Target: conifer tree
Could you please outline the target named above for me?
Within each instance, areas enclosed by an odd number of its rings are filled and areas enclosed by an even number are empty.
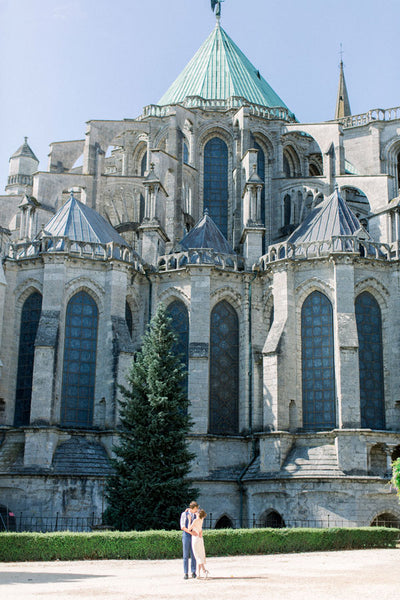
[[[143,338],[142,348],[136,353],[129,374],[127,388],[122,387],[121,416],[122,429],[119,443],[114,448],[116,457],[113,461],[114,472],[107,484],[108,507],[104,516],[104,521],[120,530],[177,529],[181,510],[195,497],[197,490],[192,489],[188,476],[193,456],[188,449],[186,438],[191,426],[191,421],[188,415],[188,400],[183,389],[182,382],[185,376],[184,366],[173,350],[177,340],[164,306],[160,305]]]

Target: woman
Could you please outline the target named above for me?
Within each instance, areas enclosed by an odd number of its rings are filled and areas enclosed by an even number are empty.
[[[204,542],[202,529],[204,520],[207,514],[203,509],[200,509],[197,515],[197,517],[189,527],[189,531],[194,531],[196,535],[192,535],[192,547],[198,567],[198,576],[200,579],[202,571],[205,577],[208,577],[209,573],[205,566],[206,560]]]

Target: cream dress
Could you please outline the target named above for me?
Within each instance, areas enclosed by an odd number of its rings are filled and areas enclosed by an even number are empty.
[[[192,547],[193,551],[197,564],[206,564],[206,559],[205,550],[203,537],[198,536],[192,536]],[[200,533],[202,529],[204,519],[196,518],[193,522],[190,529]]]

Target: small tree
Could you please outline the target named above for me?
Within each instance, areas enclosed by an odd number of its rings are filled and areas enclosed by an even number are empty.
[[[400,499],[400,458],[397,458],[392,464],[392,479],[391,481],[393,485],[397,490],[397,493]]]
[[[192,488],[188,476],[193,455],[188,450],[186,438],[191,426],[191,421],[188,415],[188,400],[183,390],[182,382],[185,376],[183,364],[173,352],[176,337],[170,326],[170,319],[167,315],[164,306],[160,305],[144,337],[141,350],[136,353],[128,377],[128,388],[122,387],[121,416],[122,431],[119,443],[113,448],[117,458],[112,460],[115,473],[108,481],[106,495],[109,504],[104,516],[105,522],[121,530],[176,529],[180,511],[196,496],[197,491]]]

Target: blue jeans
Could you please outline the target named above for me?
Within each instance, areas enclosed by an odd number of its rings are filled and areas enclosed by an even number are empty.
[[[188,574],[189,558],[191,559],[191,572],[196,574],[196,561],[192,549],[192,536],[186,532],[183,532],[182,536],[183,554],[183,558],[184,574]]]

